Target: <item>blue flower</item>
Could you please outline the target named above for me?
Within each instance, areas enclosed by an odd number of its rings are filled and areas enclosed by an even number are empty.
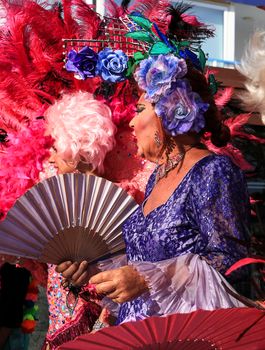
[[[199,132],[205,127],[205,119],[203,114],[206,112],[209,106],[207,103],[204,103],[198,94],[192,91],[190,84],[187,79],[178,79],[172,86],[170,90],[163,96],[159,100],[155,105],[155,113],[162,119],[162,123],[167,133],[173,136],[186,133],[190,131]]]
[[[178,79],[184,77],[187,72],[187,67],[186,63],[184,59],[180,59],[172,54],[165,55],[161,55],[157,56],[152,56],[147,59],[143,60],[140,64],[139,69],[136,71],[135,76],[136,79],[140,88],[146,92],[146,97],[149,101],[153,102],[157,102],[161,96],[165,95],[171,88],[172,83]]]
[[[101,76],[103,80],[114,83],[122,81],[126,79],[126,76],[125,76],[128,65],[128,58],[124,52],[120,50],[116,50],[114,51],[109,48],[105,48],[103,51],[99,52],[98,57],[98,61],[96,69],[96,74]]]
[[[93,50],[88,47],[85,47],[78,52],[74,51],[76,50],[71,50],[68,54],[68,59],[65,66],[66,70],[69,71],[77,73],[79,77],[83,80],[90,77],[94,77],[95,75],[95,71],[98,58],[98,55]]]

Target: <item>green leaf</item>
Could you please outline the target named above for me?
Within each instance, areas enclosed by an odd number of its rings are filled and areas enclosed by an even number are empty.
[[[180,47],[179,46],[179,42],[178,42],[171,40],[171,45],[172,43],[175,49],[175,54],[178,55],[179,53]]]
[[[138,16],[130,15],[131,16],[127,16],[131,19],[137,24],[142,27],[142,28],[148,30],[149,32],[152,26],[154,24],[146,18]]]
[[[182,41],[177,44],[181,47],[189,47],[190,45],[190,41]]]
[[[216,94],[216,93],[218,89],[218,85],[216,81],[215,76],[213,74],[209,74],[208,79],[209,84],[211,92],[213,95]]]
[[[133,58],[129,58],[127,65],[126,77],[128,77],[132,74],[133,70],[134,63],[135,63]]]
[[[134,52],[134,57],[130,57],[128,61],[127,66],[126,77],[128,77],[132,74],[133,74],[136,68],[140,62],[141,61],[146,58],[148,57],[148,55],[147,53],[137,52],[135,54]]]
[[[161,42],[156,42],[152,47],[149,52],[150,55],[169,54],[168,53],[172,52],[172,49],[170,48],[164,43],[160,41]]]
[[[134,60],[136,61],[140,61],[146,58],[146,54],[141,53],[143,52],[138,51],[134,53]]]
[[[153,43],[154,41],[154,40],[151,35],[147,32],[143,31],[136,31],[134,32],[130,32],[125,34],[125,36],[139,41],[145,41],[143,42]]]
[[[203,51],[203,49],[202,51],[199,47],[198,52],[199,56],[198,57],[199,60],[202,68],[204,70],[206,63],[207,60],[205,55]]]

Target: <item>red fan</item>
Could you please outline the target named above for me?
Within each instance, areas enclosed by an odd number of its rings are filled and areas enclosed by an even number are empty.
[[[142,349],[149,350],[222,350],[265,350],[265,312],[259,310],[248,308],[234,308],[232,309],[222,309],[211,311],[200,310],[187,314],[175,314],[165,317],[151,317],[142,321],[125,323],[119,326],[106,328],[101,330],[94,334],[87,334],[79,337],[75,340],[67,343],[58,348],[61,350],[101,350],[105,349],[126,350],[138,350]]]

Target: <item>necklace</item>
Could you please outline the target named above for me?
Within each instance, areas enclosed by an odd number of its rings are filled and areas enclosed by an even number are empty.
[[[183,160],[185,153],[195,146],[195,145],[190,146],[185,152],[178,153],[177,155],[170,158],[164,163],[158,166],[157,173],[156,172],[155,184],[157,184],[162,178],[166,177],[169,172],[175,168],[176,168],[179,163]]]
[[[159,166],[157,171],[156,176],[155,183],[156,183],[163,178],[167,176],[168,172],[169,172],[175,168],[176,168],[179,163],[180,163],[184,156],[184,153],[180,153],[175,156],[176,157],[169,158],[167,162]]]

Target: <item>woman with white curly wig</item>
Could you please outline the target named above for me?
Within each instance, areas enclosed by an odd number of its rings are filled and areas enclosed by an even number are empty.
[[[93,173],[99,175],[104,171],[103,164],[106,154],[111,151],[115,144],[115,137],[116,128],[112,121],[112,116],[109,107],[101,101],[96,100],[91,93],[79,91],[71,94],[64,94],[61,99],[48,108],[45,114],[45,119],[47,123],[47,133],[53,137],[54,141],[54,149],[49,160],[57,170],[58,173],[80,172],[85,173]],[[91,331],[94,323],[98,317],[100,311],[100,307],[79,297],[73,311],[67,307],[67,301],[69,298],[69,292],[63,288],[64,281],[59,273],[55,272],[54,266],[50,265],[48,269],[48,274],[47,295],[49,307],[49,329],[43,349],[53,350],[65,342],[73,339],[79,335]],[[100,321],[104,321],[105,310],[102,311]]]
[[[242,93],[241,97],[245,106],[251,111],[260,113],[263,122],[265,125],[265,30],[261,31],[257,31],[253,36],[249,42],[241,61],[241,65],[237,68],[246,78],[245,86],[247,90],[245,93]]]
[[[103,164],[106,154],[114,148],[115,141],[114,137],[116,128],[112,121],[110,108],[102,102],[95,99],[92,94],[80,91],[72,94],[66,94],[46,111],[45,118],[47,122],[47,133],[51,135],[55,140],[54,145],[55,153],[53,157],[59,172],[63,173],[78,170],[82,172],[95,172],[100,175],[103,171]]]

